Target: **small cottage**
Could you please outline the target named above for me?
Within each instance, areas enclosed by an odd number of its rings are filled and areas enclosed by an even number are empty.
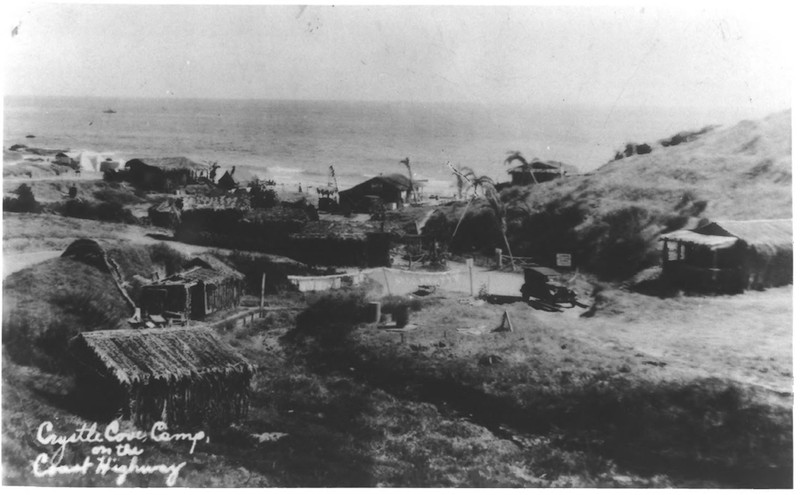
[[[216,311],[238,307],[244,288],[244,275],[211,256],[206,256],[192,259],[184,271],[142,287],[139,306],[145,318],[152,315],[165,316],[166,319],[189,320],[201,320]]]
[[[394,204],[399,206],[408,201],[411,193],[411,182],[409,178],[400,174],[390,174],[377,176],[339,193],[340,209],[356,212],[370,213],[375,206]],[[413,187],[418,194],[420,190],[420,183],[414,180]]]
[[[76,364],[76,382],[80,399],[94,414],[106,419],[119,417],[132,420],[136,425],[149,429],[157,421],[164,421],[170,426],[225,426],[246,417],[249,404],[250,382],[256,368],[220,339],[216,333],[206,328],[171,328],[142,330],[105,330],[79,333],[70,343],[69,350]]]
[[[675,285],[693,290],[727,292],[739,292],[746,289],[754,289],[791,284],[793,266],[792,219],[771,220],[715,221],[691,230],[679,230],[661,236],[663,276]]]
[[[529,163],[524,163],[507,171],[511,176],[512,185],[517,186],[541,183],[553,180],[564,176],[575,168],[556,161],[544,161],[534,160]]]

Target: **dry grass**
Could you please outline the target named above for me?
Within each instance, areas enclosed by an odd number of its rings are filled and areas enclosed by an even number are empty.
[[[503,306],[462,304],[454,297],[431,296],[411,318],[418,327],[400,333],[363,326],[356,329],[349,347],[309,353],[309,346],[289,347],[279,338],[294,325],[291,311],[280,314],[221,336],[259,368],[247,421],[212,435],[212,443],[199,446],[179,480],[180,487],[238,486],[559,487],[765,486],[766,481],[746,477],[763,468],[759,455],[769,451],[768,462],[786,462],[786,407],[765,408],[763,398],[732,382],[712,379],[711,367],[723,376],[736,373],[736,355],[757,361],[762,354],[776,356],[775,378],[787,382],[780,374],[791,354],[775,352],[792,333],[785,311],[791,307],[789,290],[774,289],[765,292],[715,298],[657,299],[623,293],[608,294],[608,303],[591,319],[579,319],[576,313],[544,314],[519,303]],[[33,431],[41,420],[56,418],[59,432],[77,427],[83,420],[71,411],[68,380],[4,361],[4,482],[12,484],[111,486],[112,479],[63,477],[50,480],[33,479],[25,465],[37,452]],[[762,347],[749,346],[758,339],[729,343],[729,357],[700,364],[668,357],[692,350],[692,344],[678,330],[664,336],[664,330],[680,319],[693,341],[724,342],[728,327],[740,336],[763,308],[772,313],[765,325],[778,328],[763,339]],[[142,460],[152,463],[186,458],[185,452],[151,446]],[[491,333],[504,309],[510,312],[516,332]],[[124,486],[164,486],[156,477],[132,477]],[[276,442],[258,443],[252,435],[278,431],[289,435]],[[502,360],[488,367],[482,357],[495,354]],[[650,341],[652,352],[630,348]],[[702,315],[719,320],[717,327],[710,327]],[[730,479],[731,470],[745,473],[741,479]],[[662,325],[646,334],[647,323]],[[741,450],[741,441],[748,441],[750,451]],[[670,350],[661,356],[655,346]]]
[[[790,407],[792,384],[792,287],[783,287],[731,296],[659,298],[608,289],[605,296],[612,300],[592,318],[581,318],[582,309],[576,308],[560,313],[536,311],[521,302],[508,305],[480,305],[459,304],[455,295],[436,304],[427,304],[411,320],[419,327],[404,334],[407,344],[425,347],[417,354],[440,358],[445,355],[461,360],[476,361],[481,354],[498,354],[508,363],[527,363],[533,355],[543,368],[567,362],[613,370],[626,365],[636,374],[655,380],[665,380],[712,377],[730,379],[764,390],[775,401]],[[361,341],[375,347],[391,346],[400,340],[396,333],[361,330]],[[517,333],[491,333],[499,325],[505,309],[510,315]],[[659,367],[644,361],[663,362]],[[445,347],[435,347],[440,342],[445,342]]]
[[[554,445],[600,456],[593,475],[607,471],[606,463],[618,462],[642,475],[668,474],[672,484],[687,486],[708,483],[717,486],[784,486],[791,471],[791,314],[791,290],[775,289],[764,293],[718,298],[682,298],[666,300],[619,293],[592,319],[579,319],[580,310],[559,314],[534,311],[522,303],[500,306],[462,304],[450,297],[426,306],[411,319],[418,327],[400,334],[364,326],[351,335],[350,343],[312,353],[312,359],[324,361],[332,368],[349,366],[370,382],[404,396],[447,404],[485,424],[504,424],[554,440]],[[494,333],[504,310],[509,310],[516,332]],[[772,314],[754,328],[764,308]]]
[[[771,399],[790,406],[792,386],[792,286],[725,296],[681,296],[663,299],[608,289],[605,294],[611,300],[598,317],[588,319],[544,313],[539,316],[548,325],[566,334],[574,335],[591,345],[613,348],[625,353],[643,354],[642,358],[665,362],[664,373],[699,374],[728,378],[777,393],[768,395]]]
[[[147,236],[150,232],[166,236],[171,235],[169,231],[155,227],[146,228],[134,225],[128,225],[44,214],[3,213],[3,251],[6,256],[21,253],[64,249],[76,239],[85,237],[100,240],[157,243],[158,241]]]
[[[130,316],[130,309],[118,291],[110,275],[77,261],[57,257],[11,275],[4,282],[3,346],[10,351],[17,362],[38,364],[46,369],[63,369],[63,351],[69,338],[81,331],[102,328],[114,328],[125,318]]]
[[[115,202],[125,205],[134,205],[144,202],[145,198],[136,194],[136,189],[129,185],[122,183],[110,183],[99,179],[95,180],[88,180],[84,179],[72,180],[66,178],[62,180],[40,180],[25,182],[31,189],[37,201],[43,204],[61,202],[69,199],[69,190],[73,185],[77,191],[77,198],[84,200],[95,200]],[[4,182],[3,190],[5,194],[11,193],[20,185],[19,181]]]
[[[193,456],[173,446],[148,444],[141,463],[172,463],[178,460],[188,460],[176,486],[193,487],[312,487],[355,486],[410,487],[499,486],[503,487],[564,486],[668,486],[663,480],[632,477],[615,472],[599,479],[586,472],[587,459],[579,454],[564,453],[542,441],[536,445],[537,459],[552,464],[555,458],[569,460],[552,468],[539,466],[527,451],[462,418],[445,415],[429,404],[401,400],[341,373],[313,374],[295,355],[287,354],[277,339],[291,324],[284,313],[267,325],[260,321],[255,327],[221,336],[261,367],[254,384],[250,415],[244,423],[211,434],[211,444],[199,444]],[[32,478],[28,464],[41,449],[35,439],[35,429],[41,421],[52,420],[57,431],[72,431],[85,421],[75,413],[70,394],[73,385],[70,379],[15,365],[4,359],[3,386],[3,425],[4,483],[14,485],[65,486],[113,486],[113,477],[87,476],[63,476],[50,479]],[[165,486],[160,476],[130,476],[123,486]],[[252,436],[266,432],[279,432],[287,435],[278,441],[260,443]],[[70,459],[82,459],[89,445],[69,446]]]

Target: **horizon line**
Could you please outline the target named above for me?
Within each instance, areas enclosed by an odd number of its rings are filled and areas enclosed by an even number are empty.
[[[709,109],[722,109],[731,108],[727,105],[716,105],[704,106],[672,104],[668,105],[652,104],[633,105],[635,104],[574,102],[534,102],[455,100],[429,100],[375,99],[317,98],[313,97],[301,98],[266,97],[195,96],[133,96],[129,95],[117,96],[34,94],[4,94],[3,99],[35,98],[52,99],[62,98],[66,99],[131,100],[227,101],[242,101],[308,102],[323,103],[350,103],[403,104],[423,105],[427,104],[444,105],[512,106],[528,107],[545,106],[567,106],[600,107],[609,106],[617,108],[676,108]],[[760,108],[759,112],[775,113],[790,110],[792,105],[778,109]]]

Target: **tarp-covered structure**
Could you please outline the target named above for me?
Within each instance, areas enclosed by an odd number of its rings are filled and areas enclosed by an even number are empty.
[[[76,379],[82,402],[90,406],[94,413],[107,417],[122,417],[149,429],[155,421],[164,421],[169,425],[227,425],[245,418],[249,404],[250,380],[257,369],[222,340],[213,330],[201,327],[189,328],[180,327],[167,329],[103,330],[81,333],[71,341],[69,349],[76,365]]]
[[[729,292],[737,292],[747,289],[786,285],[792,283],[793,256],[792,235],[792,219],[715,221],[691,230],[679,230],[662,236],[662,261],[664,277],[674,283],[688,289]]]

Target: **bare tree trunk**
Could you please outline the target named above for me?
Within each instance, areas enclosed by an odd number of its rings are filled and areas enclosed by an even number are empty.
[[[510,262],[511,262],[512,270],[515,270],[515,264],[513,256],[508,239],[506,234],[507,228],[506,222],[504,218],[501,221],[501,233],[507,249],[509,254]]]
[[[473,196],[468,203],[458,222],[456,227],[451,237],[451,241],[453,240],[470,206],[472,202],[475,198],[475,196]]]

